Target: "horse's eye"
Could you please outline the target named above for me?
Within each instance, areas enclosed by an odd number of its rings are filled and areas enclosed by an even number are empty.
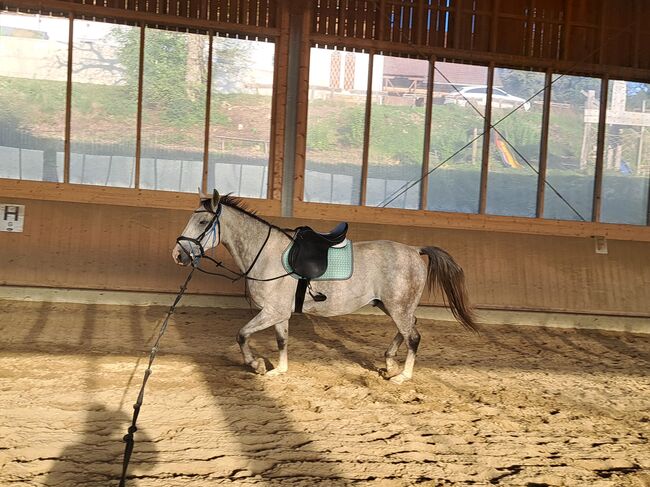
[[[206,225],[210,222],[206,220],[202,220],[198,223],[201,225]]]

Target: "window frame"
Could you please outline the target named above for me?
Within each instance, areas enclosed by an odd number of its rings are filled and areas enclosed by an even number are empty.
[[[235,26],[243,30],[228,28],[220,29],[199,27],[195,30],[183,28],[172,23],[167,30],[195,32],[208,36],[209,48],[207,62],[206,101],[202,164],[201,191],[206,192],[208,184],[209,148],[213,58],[213,40],[216,35],[237,35],[244,39],[253,38],[261,38],[274,44],[274,68],[268,155],[268,175],[266,185],[266,198],[244,198],[248,201],[273,199],[278,193],[276,172],[281,172],[281,165],[275,165],[278,133],[275,122],[277,117],[276,101],[278,90],[278,56],[280,49],[281,33],[279,28]],[[160,192],[167,195],[189,194],[174,191],[156,190],[144,190],[140,188],[142,151],[142,131],[144,52],[146,39],[146,30],[162,27],[151,21],[139,20],[131,23],[140,31],[139,48],[135,151],[134,172],[134,187],[126,188],[111,186],[95,186],[101,190],[100,194],[116,190],[126,201],[127,206],[136,201],[143,205],[142,196]],[[71,11],[66,15],[52,15],[56,17],[64,17],[68,19],[68,36],[66,76],[64,145],[63,162],[63,182],[29,181],[38,185],[49,186],[56,185],[57,189],[58,199],[77,201],[74,195],[66,196],[65,191],[78,192],[80,188],[94,185],[70,183],[71,151],[71,133],[73,74],[74,30],[75,20],[86,20],[103,21],[94,19],[86,19],[83,15],[77,16]],[[0,190],[15,188],[13,181],[29,182],[27,180],[0,178]],[[132,198],[121,190],[140,193]],[[105,23],[119,25],[119,19],[111,19]],[[152,198],[155,203],[150,206],[159,207],[159,198]],[[89,191],[81,192],[91,197],[97,192]],[[42,194],[52,194],[46,190]]]
[[[574,237],[602,236],[614,239],[650,242],[650,207],[647,226],[598,222],[602,184],[602,167],[605,117],[606,111],[601,109],[599,125],[596,181],[600,167],[600,182],[595,182],[594,213],[590,222],[487,215],[484,211],[476,214],[340,205],[303,202],[303,196],[307,95],[307,76],[309,65],[309,48],[316,44],[414,57],[425,55],[431,60],[455,60],[489,65],[493,71],[495,64],[505,67],[546,70],[551,66],[556,74],[584,75],[599,78],[606,83],[610,77],[625,80],[647,82],[650,76],[649,70],[582,63],[578,65],[567,60],[554,61],[435,47],[419,49],[411,46],[393,45],[384,40],[352,39],[310,32],[310,12],[308,8],[302,14],[302,30],[297,33],[298,42],[293,46],[289,41],[289,34],[295,32],[289,22],[290,8],[279,9],[278,27],[257,27],[217,21],[204,21],[186,18],[174,18],[143,12],[124,12],[111,8],[107,15],[105,8],[70,3],[51,9],[50,13],[66,16],[72,21],[78,15],[80,19],[94,11],[100,21],[110,15],[110,22],[138,24],[142,30],[148,24],[178,29],[266,38],[275,44],[275,65],[271,120],[267,199],[245,199],[260,215],[333,220],[342,219],[355,222],[394,225],[431,226],[481,231],[493,231]],[[157,208],[190,209],[196,205],[196,196],[191,194],[133,188],[120,188],[10,179],[0,179],[0,193],[5,198],[31,199]],[[300,74],[296,92],[287,93],[289,53],[297,48]],[[293,133],[285,127],[285,103],[297,97],[297,130]],[[289,143],[285,144],[285,132],[298,135],[294,154]],[[283,161],[285,157],[291,161],[295,160],[288,178],[286,170],[283,177]],[[605,83],[601,88],[601,104],[606,104],[607,88]],[[425,128],[425,152],[429,142],[429,122]],[[421,188],[428,188],[424,178]],[[490,79],[488,97],[493,84]],[[488,99],[486,111],[492,107]]]

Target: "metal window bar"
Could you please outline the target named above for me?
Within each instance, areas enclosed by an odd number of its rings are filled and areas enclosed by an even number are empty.
[[[138,66],[138,85],[137,102],[136,125],[136,136],[135,159],[134,164],[135,164],[134,187],[136,189],[140,188],[140,176],[141,154],[141,143],[142,139],[141,135],[142,125],[143,97],[143,82],[144,60],[144,49],[146,40],[145,35],[145,23],[140,23],[140,36]]]
[[[203,165],[201,183],[202,192],[207,193],[207,189],[209,169],[209,141],[210,137],[211,109],[212,79],[213,59],[213,46],[214,34],[212,30],[208,32],[209,37],[208,58],[207,75],[205,125],[204,144]]]
[[[428,77],[427,84],[425,118],[422,169],[422,176],[420,198],[420,209],[427,210],[428,188],[428,177],[430,157],[430,149],[431,125],[433,105],[433,99],[434,79],[436,59],[434,55],[429,61]],[[387,197],[384,194],[384,199]]]
[[[592,222],[599,222],[601,217],[601,202],[603,175],[603,170],[605,146],[607,109],[609,90],[609,77],[605,76],[602,81],[600,99],[600,106],[597,141],[596,164],[595,170],[593,202],[592,211]]]
[[[65,124],[64,147],[64,160],[63,183],[69,183],[70,179],[70,158],[71,122],[71,109],[72,87],[72,73],[73,51],[73,36],[74,14],[70,13],[68,17],[69,19],[68,45],[67,62],[66,87],[65,112]]]
[[[362,168],[360,194],[360,206],[366,206],[367,190],[368,166],[369,150],[370,127],[371,117],[373,72],[374,52],[369,52],[368,74],[364,126],[363,150],[362,157]]]
[[[544,214],[546,179],[547,167],[548,145],[550,114],[551,100],[552,70],[548,69],[545,76],[544,94],[541,132],[540,136],[539,165],[537,192],[536,217],[541,219]]]
[[[494,79],[494,74],[495,66],[493,62],[488,67],[488,75],[486,93],[486,99],[484,119],[483,144],[482,149],[482,160],[480,181],[479,202],[479,214],[485,214],[487,206],[487,188],[489,168],[489,156],[491,136],[492,118],[492,99]]]

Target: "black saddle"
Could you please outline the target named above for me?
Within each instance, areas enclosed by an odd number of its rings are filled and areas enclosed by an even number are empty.
[[[288,259],[289,265],[297,275],[304,279],[313,279],[321,276],[327,271],[328,257],[328,251],[330,247],[340,244],[345,240],[348,227],[347,223],[343,222],[328,233],[320,233],[307,226],[297,227],[293,245],[289,252]]]

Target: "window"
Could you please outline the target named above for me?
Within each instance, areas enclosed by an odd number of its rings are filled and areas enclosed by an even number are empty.
[[[494,85],[498,92],[493,91],[492,110],[492,128],[490,132],[490,152],[487,197],[487,213],[499,215],[532,217],[536,216],[537,187],[541,134],[543,95],[546,76],[542,73],[502,68],[495,68]]]
[[[430,142],[429,167],[427,205],[428,210],[473,213],[478,213],[481,170],[481,160],[484,125],[484,112],[486,87],[488,71],[488,67],[442,62],[435,63]],[[479,87],[471,88],[472,84]]]
[[[213,41],[212,66],[212,82],[210,124],[208,189],[216,188],[223,193],[233,193],[240,196],[266,198],[268,176],[275,44],[257,41],[215,37]]]
[[[196,192],[202,185],[207,76],[208,36],[196,34],[146,29],[144,52],[142,126],[142,156],[140,164],[140,188],[184,192]]]
[[[0,12],[0,159],[0,177],[7,178],[59,182],[63,181],[64,142],[65,134],[65,106],[68,50],[69,20],[42,16],[18,15]]]
[[[361,174],[362,170],[365,118],[365,108],[368,78],[369,56],[363,53],[343,52],[317,48],[312,48],[310,53],[309,100],[304,197],[305,201],[358,205],[360,200]]]
[[[70,182],[75,183],[109,186],[135,187],[135,159],[140,28],[79,20],[75,20],[73,27],[73,55],[72,78]]]
[[[563,75],[554,75],[552,84],[548,140],[546,186],[544,193],[544,217],[554,219],[590,221],[592,216],[593,196],[599,114],[600,80],[592,78]]]
[[[373,59],[372,87],[373,91],[371,109],[366,204],[370,206],[383,206],[416,209],[420,207],[420,184],[415,182],[421,178],[424,138],[425,112],[429,65],[428,61],[376,55]]]
[[[650,175],[650,84],[613,80],[609,84],[609,91],[606,124],[606,135],[604,153],[601,221],[605,222],[644,225],[648,224],[648,202]]]

